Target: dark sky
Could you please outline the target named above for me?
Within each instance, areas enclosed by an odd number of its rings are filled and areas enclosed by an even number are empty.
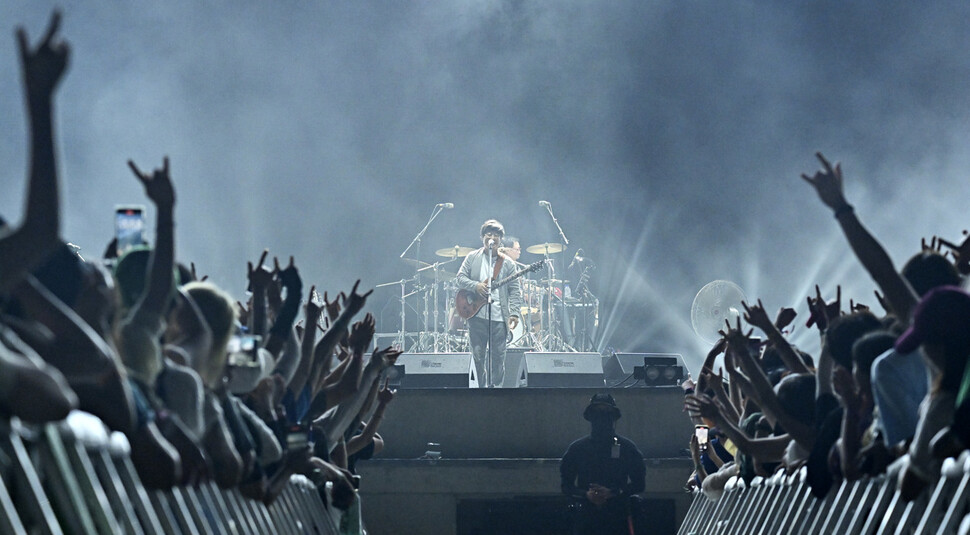
[[[147,169],[169,154],[177,192],[177,255],[241,298],[246,266],[264,247],[282,258],[294,255],[307,283],[334,293],[361,278],[367,287],[411,276],[398,256],[427,221],[436,203],[456,204],[437,218],[422,240],[421,259],[433,262],[433,250],[457,244],[474,247],[482,220],[495,216],[526,245],[559,240],[551,219],[537,201],[549,201],[570,242],[566,260],[580,247],[599,265],[590,284],[601,301],[602,345],[625,351],[682,353],[693,368],[707,348],[690,327],[690,306],[697,291],[712,279],[732,280],[770,309],[794,304],[805,319],[804,297],[813,285],[874,305],[872,282],[855,261],[833,218],[798,174],[816,170],[816,149],[844,163],[847,197],[899,266],[916,251],[921,237],[939,233],[955,241],[966,226],[968,102],[970,5],[963,2],[804,3],[655,1],[561,2],[474,0],[431,2],[218,1],[130,2],[75,2],[64,6],[63,34],[73,47],[71,68],[56,101],[65,237],[96,257],[111,237],[114,204],[147,202],[124,162],[130,157]],[[0,122],[0,214],[16,222],[22,213],[26,157],[23,108],[13,28],[23,23],[35,40],[45,27],[53,2],[4,0],[0,6]],[[377,290],[368,305],[383,320],[378,330],[397,330],[394,287]],[[817,346],[813,334],[800,326],[794,340],[809,349]]]

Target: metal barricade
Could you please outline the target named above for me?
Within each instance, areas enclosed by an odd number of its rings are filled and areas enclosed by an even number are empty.
[[[730,478],[718,500],[711,500],[697,489],[677,535],[775,534],[780,533],[815,535],[833,533],[854,535],[865,534],[899,534],[938,535],[962,533],[970,527],[970,451],[965,451],[958,458],[945,460],[939,479],[912,502],[904,502],[896,486],[898,474],[894,473],[842,482],[834,487],[824,499],[814,499],[806,482],[805,468],[792,475],[777,473],[765,479],[755,478],[749,486],[737,478]]]
[[[121,533],[135,535],[260,535],[268,534],[297,535],[305,534],[336,535],[339,531],[332,512],[328,510],[315,485],[303,476],[293,476],[272,505],[246,498],[236,489],[219,489],[212,481],[195,487],[174,488],[166,491],[147,491],[141,483],[130,459],[130,446],[122,434],[109,434],[98,418],[82,413],[73,413],[66,421],[42,426],[27,426],[14,419],[0,423],[0,533],[18,535],[37,533],[48,535]]]

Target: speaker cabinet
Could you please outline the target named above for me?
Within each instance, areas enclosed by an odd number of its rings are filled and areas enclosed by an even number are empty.
[[[518,374],[518,387],[604,387],[603,365],[601,354],[594,353],[557,352],[525,352],[521,361]]]
[[[399,356],[396,363],[399,366],[403,365],[404,374],[400,378],[400,388],[478,388],[478,381],[473,359],[470,353],[406,353]]]

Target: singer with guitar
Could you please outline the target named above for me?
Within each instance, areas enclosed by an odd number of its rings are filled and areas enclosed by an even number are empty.
[[[468,319],[470,344],[478,375],[479,383],[489,386],[501,386],[505,375],[505,358],[508,331],[517,325],[522,304],[520,281],[517,277],[500,286],[491,284],[516,275],[516,263],[498,251],[504,235],[504,226],[496,220],[490,219],[481,226],[481,234],[483,247],[467,255],[462,264],[456,279],[459,290],[465,290],[464,296],[471,295],[472,299],[458,299],[460,305],[467,300],[465,310],[472,311],[479,301],[482,305]],[[489,287],[491,287],[491,305],[487,301]],[[486,360],[491,360],[486,374]]]

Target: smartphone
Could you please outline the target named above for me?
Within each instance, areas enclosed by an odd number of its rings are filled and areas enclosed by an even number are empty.
[[[695,425],[695,434],[697,438],[699,446],[702,452],[707,449],[708,443],[709,434],[709,430],[708,426],[704,425]]]
[[[138,245],[144,244],[145,218],[144,220],[145,208],[143,205],[119,205],[115,207],[115,216],[114,221],[117,244],[116,249],[118,258],[120,257],[131,248]]]
[[[233,366],[258,366],[258,350],[260,341],[262,337],[257,335],[242,334],[232,336],[227,343],[227,351],[229,354],[229,364]]]
[[[291,451],[304,448],[311,445],[309,439],[309,431],[307,427],[299,424],[296,424],[289,427],[287,431],[287,449]]]

